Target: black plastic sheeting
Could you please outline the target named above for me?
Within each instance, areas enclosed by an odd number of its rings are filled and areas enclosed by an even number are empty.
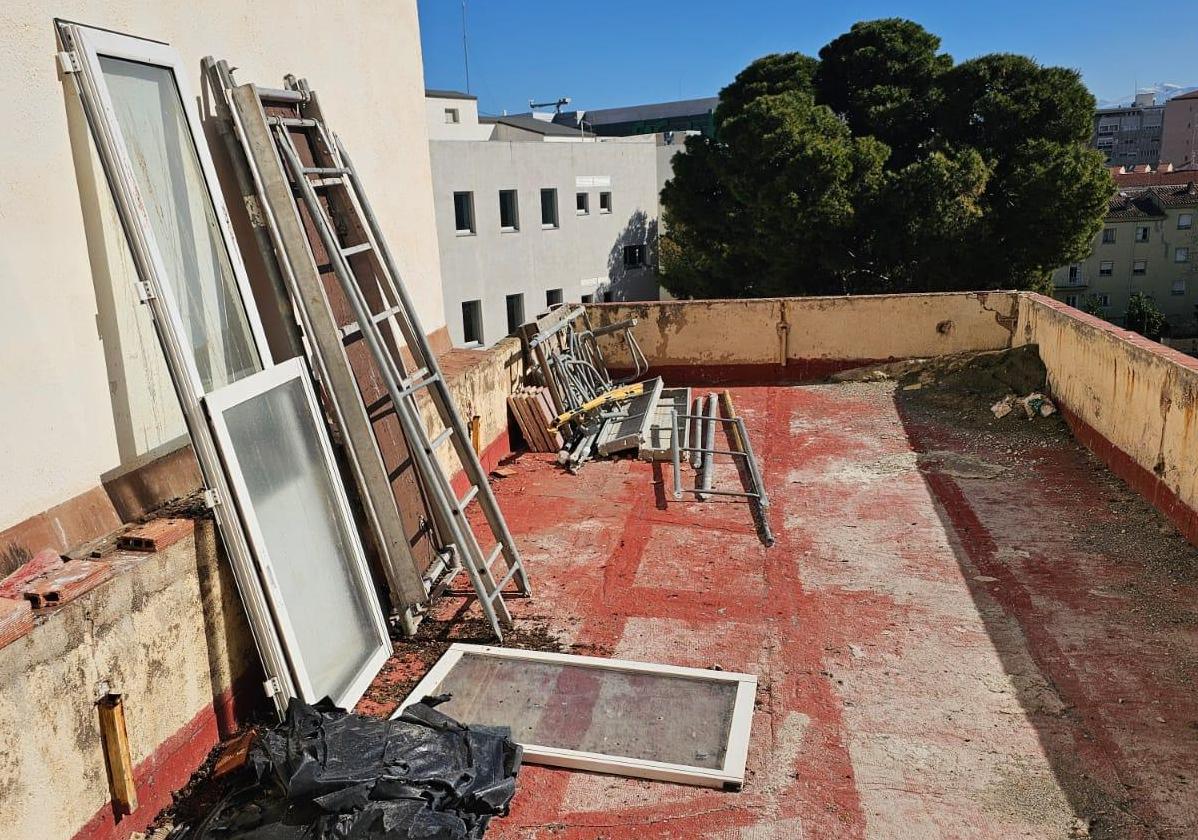
[[[314,706],[296,700],[291,703],[283,723],[257,736],[248,753],[247,784],[230,792],[200,823],[173,831],[169,840],[475,840],[482,837],[491,817],[505,815],[513,795],[522,752],[504,730],[465,726],[433,708],[446,698],[436,697],[408,707],[399,719],[385,720],[351,714],[324,701]]]

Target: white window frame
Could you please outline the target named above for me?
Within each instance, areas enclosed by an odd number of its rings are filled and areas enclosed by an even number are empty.
[[[280,713],[284,712],[289,698],[297,695],[293,677],[259,579],[213,434],[201,402],[203,384],[187,346],[173,297],[166,287],[164,268],[139,191],[98,59],[99,54],[171,68],[176,84],[210,196],[243,301],[253,301],[223,204],[205,143],[197,142],[203,135],[181,56],[166,44],[91,28],[59,20],[56,24],[63,52],[58,55],[60,67],[78,94],[125,233],[125,237],[138,274],[205,483],[267,679],[266,690]],[[273,363],[254,307],[247,305],[247,315],[264,369]]]
[[[240,295],[262,369],[270,368],[273,361],[227,210],[196,106],[197,99],[187,81],[186,65],[178,52],[165,44],[116,33],[71,24],[66,27],[73,33],[77,56],[87,67],[95,82],[95,95],[102,110],[107,132],[111,135],[113,153],[120,167],[120,189],[126,190],[133,198],[131,210],[135,213],[142,246],[153,264],[154,275],[159,281],[167,276],[166,266],[152,232],[152,224],[139,190],[125,140],[99,63],[100,55],[170,69],[176,85],[208,194],[234,276],[235,285]],[[179,308],[168,283],[156,282],[150,293],[163,299],[175,336],[188,335],[179,317]],[[190,352],[183,350],[183,360],[196,394],[203,394],[204,390],[198,369]]]
[[[460,113],[458,108],[444,108],[444,123],[450,125],[460,124]]]
[[[739,789],[744,779],[757,683],[757,677],[749,674],[624,660],[454,643],[403,701],[391,718],[398,718],[404,709],[436,691],[454,666],[466,655],[485,656],[531,662],[541,662],[586,667],[610,671],[672,676],[735,685],[736,692],[726,744],[723,767],[714,769],[522,743],[525,761],[552,766],[711,787]]]
[[[1178,216],[1177,230],[1186,230],[1191,228],[1193,224],[1193,214],[1187,213],[1183,213]],[[1185,220],[1184,225],[1183,220]]]
[[[353,554],[343,559],[357,583],[366,603],[374,605],[376,597],[364,550],[361,544],[315,395],[303,360],[297,357],[223,387],[204,397],[215,435],[222,451],[234,491],[239,500],[244,522],[262,574],[263,585],[287,650],[292,651],[291,662],[301,698],[310,703],[320,699],[305,668],[301,649],[274,570],[276,563],[269,555],[264,535],[252,505],[248,504],[250,491],[239,465],[225,418],[225,412],[280,386],[296,381],[300,381],[305,397],[305,404],[319,443],[325,473],[333,488],[336,505],[335,511]],[[379,644],[343,695],[331,698],[340,707],[351,708],[361,697],[392,651],[388,630],[380,608],[369,610]],[[311,621],[313,616],[299,616],[299,620]]]
[[[1189,247],[1176,247],[1174,250],[1174,263],[1185,263],[1189,261]]]

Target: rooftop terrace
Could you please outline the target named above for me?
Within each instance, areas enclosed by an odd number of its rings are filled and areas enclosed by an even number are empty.
[[[674,501],[669,466],[628,459],[595,461],[569,476],[549,456],[522,452],[508,421],[505,397],[522,372],[519,343],[508,339],[488,351],[453,351],[445,364],[463,412],[477,417],[487,465],[506,467],[493,485],[534,580],[532,599],[510,599],[517,625],[506,645],[756,673],[759,683],[745,787],[737,793],[525,765],[510,816],[493,822],[487,836],[499,838],[1010,838],[1190,838],[1198,833],[1198,500],[1197,361],[1037,295],[998,293],[608,305],[591,309],[597,323],[638,316],[637,336],[654,370],[672,384],[729,386],[763,468],[776,544],[765,549],[741,500]],[[12,747],[6,810],[15,828],[54,823],[54,836],[123,838],[151,821],[221,736],[227,737],[260,701],[252,642],[207,522],[195,535],[40,618],[32,631],[0,652],[0,737]],[[490,641],[476,603],[454,594],[439,601],[414,639],[395,638],[395,652],[357,708],[387,716],[451,641]],[[113,820],[87,696],[96,673],[121,673],[143,807],[130,820]],[[1061,413],[1034,420],[991,415],[995,394],[1043,382]],[[38,721],[66,737],[22,739],[20,733]],[[210,801],[184,797],[174,817]],[[737,481],[730,464],[716,483]]]

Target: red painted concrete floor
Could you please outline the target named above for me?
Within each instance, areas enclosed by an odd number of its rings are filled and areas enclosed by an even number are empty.
[[[577,477],[560,472],[549,456],[521,455],[496,487],[537,589],[532,599],[512,601],[522,633],[553,636],[568,651],[756,673],[760,680],[745,788],[739,794],[526,765],[510,816],[493,823],[489,838],[947,838],[1198,838],[1198,596],[1196,552],[1070,438],[1056,419],[987,431],[957,425],[942,413],[897,400],[892,383],[735,389],[734,395],[764,466],[777,545],[767,550],[758,541],[743,501],[675,502],[667,489],[670,468],[627,460],[590,463]],[[398,654],[382,681],[401,685],[420,667],[410,648]],[[447,616],[464,605],[450,600],[438,612]],[[735,469],[725,465],[720,479],[735,482]]]

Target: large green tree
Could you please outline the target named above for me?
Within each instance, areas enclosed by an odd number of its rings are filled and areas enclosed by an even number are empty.
[[[1026,57],[997,53],[957,64],[940,51],[940,39],[909,20],[888,19],[859,23],[823,48],[818,60],[798,53],[768,55],[747,66],[720,94],[714,138],[690,137],[662,194],[665,226],[661,247],[664,285],[678,297],[720,297],[1028,287],[1040,286],[1054,267],[1085,257],[1114,188],[1098,153],[1088,148],[1094,100],[1073,70],[1041,66]]]

